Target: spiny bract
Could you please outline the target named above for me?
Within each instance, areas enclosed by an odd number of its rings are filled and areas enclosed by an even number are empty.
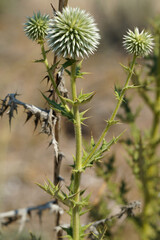
[[[58,11],[54,19],[50,19],[47,38],[50,49],[60,56],[67,57],[74,59],[87,57],[91,54],[96,50],[99,43],[100,38],[99,31],[94,20],[92,16],[83,10],[77,8],[65,7],[62,13]]]
[[[139,30],[136,26],[133,33],[131,30],[128,30],[127,35],[124,35],[123,40],[123,45],[127,52],[133,54],[137,55],[138,56],[146,56],[152,52],[154,44],[153,41],[152,35],[147,32],[146,33],[143,29],[140,33]]]
[[[28,37],[33,40],[35,41],[39,41],[44,40],[47,34],[47,30],[49,22],[49,15],[41,15],[41,13],[39,12],[36,14],[35,12],[34,15],[31,17],[27,17],[28,21],[24,24],[24,30],[27,36]]]

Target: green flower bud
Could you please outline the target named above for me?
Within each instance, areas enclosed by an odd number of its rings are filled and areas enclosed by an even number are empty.
[[[154,44],[153,41],[152,35],[147,32],[146,33],[143,29],[140,33],[139,30],[136,26],[133,33],[131,30],[128,30],[127,35],[124,35],[123,40],[123,45],[127,52],[133,54],[137,55],[138,56],[146,56],[152,52]]]
[[[49,21],[49,15],[41,15],[41,14],[39,11],[37,14],[33,13],[35,14],[31,17],[27,17],[28,21],[24,24],[24,29],[26,36],[34,41],[43,41],[45,38],[47,34],[47,30]]]
[[[88,57],[90,53],[93,54],[99,44],[100,37],[98,29],[94,20],[92,16],[84,11],[77,8],[65,7],[62,12],[57,12],[55,17],[49,21],[48,35],[47,36],[50,49],[55,52],[55,54],[60,56],[72,58],[72,59]]]

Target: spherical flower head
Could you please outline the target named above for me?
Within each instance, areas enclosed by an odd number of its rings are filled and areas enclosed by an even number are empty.
[[[47,30],[49,22],[49,16],[47,15],[41,15],[41,13],[39,12],[36,14],[35,12],[34,15],[31,17],[27,17],[28,21],[24,24],[24,29],[25,33],[27,36],[28,37],[34,41],[38,41],[36,42],[42,41],[44,40],[47,34]]]
[[[55,52],[56,55],[70,58],[74,59],[87,57],[91,54],[93,54],[99,44],[100,37],[98,28],[97,27],[92,16],[83,10],[77,8],[65,7],[62,12],[57,12],[55,17],[49,21],[48,35],[47,36],[50,49]]]
[[[123,40],[123,45],[127,52],[133,54],[137,55],[138,56],[146,56],[152,52],[154,44],[153,41],[152,35],[147,32],[146,33],[143,29],[140,33],[139,30],[136,26],[133,33],[131,30],[128,30],[127,35],[124,35]]]

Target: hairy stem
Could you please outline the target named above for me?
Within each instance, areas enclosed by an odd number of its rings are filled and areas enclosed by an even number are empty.
[[[82,156],[81,158],[82,150],[82,144],[81,125],[79,109],[79,107],[76,103],[73,107],[74,117],[75,121],[74,125],[75,131],[76,145],[76,149],[75,168],[74,175],[73,192],[75,195],[74,199],[75,203],[77,203],[79,202],[80,194],[80,181],[81,173],[80,173],[82,162]],[[73,228],[73,240],[79,240],[80,238],[80,223],[79,208],[78,204],[75,204],[75,205],[72,210],[72,222],[71,224]],[[76,63],[72,63],[74,64],[71,67],[71,83],[72,95],[72,99],[74,102],[77,98],[76,83]]]

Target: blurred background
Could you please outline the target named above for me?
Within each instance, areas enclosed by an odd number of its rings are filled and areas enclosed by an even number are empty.
[[[128,28],[132,29],[137,25],[140,29],[149,28],[150,19],[159,13],[160,5],[160,1],[156,0],[120,0],[105,1],[101,0],[69,0],[69,5],[75,7],[79,7],[88,11],[94,16],[100,30],[101,38],[101,43],[99,48],[95,55],[85,60],[83,69],[90,74],[79,80],[79,87],[83,88],[84,92],[96,90],[96,94],[89,107],[91,107],[89,114],[91,117],[87,122],[88,126],[83,128],[83,132],[86,140],[90,138],[91,133],[97,139],[105,124],[104,120],[109,117],[115,104],[114,89],[115,84],[123,84],[125,75],[119,63],[128,63],[128,57],[122,47],[122,38]],[[44,179],[48,178],[52,180],[53,170],[53,148],[48,148],[49,140],[45,135],[40,135],[38,129],[34,133],[34,126],[32,120],[25,124],[25,117],[23,109],[19,108],[18,113],[13,120],[11,130],[9,126],[8,117],[6,113],[0,121],[0,211],[2,212],[33,205],[41,204],[52,199],[48,195],[36,186],[35,182],[42,183]],[[33,59],[38,59],[40,54],[40,47],[26,37],[23,30],[23,24],[26,20],[26,16],[30,16],[39,10],[52,16],[51,2],[57,10],[58,0],[0,0],[0,98],[2,99],[9,93],[19,92],[19,99],[27,103],[41,107],[45,107],[40,91],[46,91],[46,82],[41,82],[46,73],[43,65],[39,64],[33,63]],[[73,130],[71,124],[63,119],[60,140],[60,146],[65,156],[62,166],[61,174],[65,179],[65,183],[69,185],[69,175],[70,169],[67,165],[72,163],[72,153],[74,153],[74,139]],[[139,198],[138,194],[134,186],[133,177],[128,169],[122,149],[118,147],[119,160],[117,164],[117,179],[120,179],[125,173],[132,191],[128,197],[131,201]],[[37,215],[31,222],[26,225],[26,231],[42,231],[45,237],[52,236],[53,230],[53,217],[46,212],[44,217],[43,226],[36,225],[34,220],[38,221]],[[97,190],[102,184],[102,180],[96,177],[93,170],[88,170],[82,179],[82,185],[92,193],[91,201],[95,200]],[[141,115],[139,119],[139,123],[145,130],[150,122],[150,113],[144,110],[142,113],[146,123],[141,122]],[[118,131],[125,129],[125,125],[121,125],[112,129],[108,138],[113,136]],[[12,226],[3,229],[3,232],[15,231],[18,227],[18,222]],[[67,222],[67,217],[63,216],[62,223]],[[130,239],[135,239],[134,236],[130,236]]]

